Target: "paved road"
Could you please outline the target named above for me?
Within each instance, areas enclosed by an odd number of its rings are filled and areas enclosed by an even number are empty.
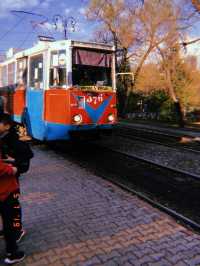
[[[21,180],[21,185],[23,193],[22,200],[24,216],[24,226],[29,232],[20,247],[26,250],[27,256],[25,262],[17,265],[26,266],[41,266],[46,265],[50,266],[73,265],[104,265],[109,266],[120,265],[163,266],[174,265],[179,266],[190,265],[200,265],[200,236],[177,224],[173,219],[128,193],[84,169],[78,166],[52,151],[48,151],[45,147],[35,147],[35,155],[29,175]],[[0,239],[0,258],[3,258],[4,242]],[[0,265],[4,265],[2,259]]]

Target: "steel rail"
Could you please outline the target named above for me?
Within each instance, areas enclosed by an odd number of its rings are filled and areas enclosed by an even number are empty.
[[[180,137],[184,135],[182,134],[177,132],[176,134],[173,134],[169,132],[164,132],[158,129],[137,127],[132,126],[128,125],[121,124],[117,124],[116,127],[118,129],[128,129],[133,131],[134,130],[138,131],[142,131],[150,133],[154,133],[160,135],[168,137]],[[186,134],[183,136],[186,136],[191,137],[191,136]]]
[[[159,141],[157,141],[150,139],[145,138],[145,137],[131,136],[127,134],[119,133],[115,134],[118,136],[132,140],[136,140],[148,143],[156,144],[162,146],[168,147],[175,150],[183,150],[191,152],[198,154],[200,154],[200,150],[193,149],[188,147],[182,147],[175,144],[171,144]]]
[[[164,140],[159,141],[151,139],[147,139],[147,137],[139,136],[134,136],[134,132],[137,132],[141,131],[141,134],[145,134],[145,132],[146,130],[147,134],[151,133],[152,134],[163,137],[170,137],[175,139],[176,138],[181,137],[176,135],[171,135],[154,131],[147,130],[141,129],[142,130],[138,129],[125,128],[125,130],[123,131],[130,131],[127,133],[122,131],[123,132],[116,132],[116,135],[122,137],[133,140],[137,140],[142,141],[147,143],[151,143],[163,146],[169,147],[175,150],[183,150],[191,152],[198,154],[200,154],[200,150],[195,149],[188,147],[178,146],[181,144],[175,144],[165,143],[169,140]]]
[[[153,206],[166,213],[176,219],[191,227],[193,229],[199,232],[200,232],[200,224],[199,224],[183,215],[177,212],[170,208],[165,206],[162,204],[155,201],[149,197],[140,192],[139,192],[125,184],[122,181],[114,179],[114,178],[103,175],[100,175],[105,179],[106,179],[122,188],[131,193],[134,194],[143,200],[147,202]],[[200,180],[200,176],[194,174],[188,173],[190,172],[180,170],[170,167],[159,164],[154,162],[150,160],[147,160],[138,156],[132,155],[110,148],[100,145],[100,147],[105,149],[127,157],[131,158],[135,160],[144,162],[157,167],[180,174],[186,175],[190,177],[195,179]]]
[[[195,174],[188,171],[181,170],[173,167],[164,165],[157,162],[151,161],[153,160],[146,159],[142,157],[135,155],[124,152],[107,147],[103,146],[104,145],[99,145],[99,147],[103,148],[116,153],[120,154],[120,155],[128,157],[129,159],[133,159],[139,161],[141,161],[150,165],[152,165],[156,167],[161,168],[165,170],[177,173],[177,174],[186,175],[191,178],[200,181],[200,175]],[[98,147],[98,144],[97,145]]]
[[[157,202],[150,197],[141,192],[138,191],[133,188],[130,187],[130,185],[134,185],[134,183],[121,177],[121,174],[114,174],[115,177],[110,177],[113,176],[112,171],[110,174],[107,171],[102,173],[102,171],[97,169],[97,172],[99,176],[120,187],[128,192],[133,194],[158,209],[169,215],[186,226],[191,228],[197,232],[200,233],[200,224],[178,212],[169,207],[167,207],[163,204]],[[165,166],[154,162],[150,160],[147,160],[138,156],[128,154],[105,146],[99,143],[94,143],[93,142],[92,147],[99,152],[104,150],[105,151],[114,153],[136,161],[142,162],[155,167],[164,169],[165,170],[170,171],[174,173],[185,175],[188,177],[193,178],[199,181],[200,181],[200,176],[183,171],[178,170],[171,167]],[[62,143],[62,145],[60,146],[56,146],[56,150],[58,148],[62,150],[63,152],[63,148],[65,151],[65,148]],[[75,156],[80,154],[79,152],[75,152]],[[147,192],[148,194],[147,188],[143,188]],[[128,181],[130,183],[128,184],[124,184]],[[74,147],[72,150],[74,154]],[[70,153],[68,149],[68,154],[72,154]],[[84,157],[85,159],[85,154]],[[79,160],[81,159],[80,157]],[[96,165],[95,168],[96,169]],[[96,170],[95,171],[96,174]]]
[[[176,219],[183,222],[184,224],[189,226],[196,231],[200,232],[200,224],[197,223],[188,218],[181,214],[153,200],[147,196],[142,193],[135,190],[129,187],[121,182],[116,180],[113,178],[105,176],[101,176],[105,179],[108,180],[114,184],[131,193],[137,196],[141,199],[145,201],[154,207],[155,207],[171,216]]]

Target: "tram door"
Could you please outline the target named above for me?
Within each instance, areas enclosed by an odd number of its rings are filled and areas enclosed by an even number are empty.
[[[30,57],[29,74],[29,86],[27,90],[26,97],[26,112],[25,116],[26,124],[28,128],[28,134],[29,134],[33,137],[38,139],[43,140],[45,135],[45,124],[43,119],[44,99],[44,85],[43,68],[44,70],[43,63],[43,54],[41,54],[34,56]]]

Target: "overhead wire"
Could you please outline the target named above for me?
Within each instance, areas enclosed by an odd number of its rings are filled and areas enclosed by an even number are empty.
[[[45,26],[45,25],[48,21],[48,17],[45,16],[34,12],[32,12],[33,10],[32,11],[18,11],[20,12],[18,13],[31,15],[39,17],[46,19],[44,21],[40,22],[38,22],[30,21],[32,25],[33,30],[28,32],[26,36],[19,46],[19,48],[22,48],[24,45],[29,39],[31,34],[35,32],[37,35],[41,35],[40,34],[39,30],[36,29],[39,28],[39,25],[44,26]],[[45,27],[51,37],[54,38],[53,36],[53,32],[51,32],[51,30],[47,27]],[[35,9],[39,7],[39,4]],[[17,11],[16,11],[17,13],[19,12]],[[41,28],[42,30],[42,27]]]
[[[22,41],[17,48],[17,49],[21,49],[24,45],[29,39],[30,37],[34,32],[32,29],[30,32],[28,32],[26,36]]]
[[[0,41],[1,41],[10,33],[19,25],[21,24],[21,23],[25,18],[25,16],[23,17],[16,23],[15,23],[13,27],[12,27],[7,31],[0,37]]]
[[[0,37],[0,42],[2,42],[8,34],[9,34],[19,26],[26,18],[28,14],[37,15],[42,17],[46,17],[45,16],[38,14],[32,12],[39,8],[41,4],[42,4],[47,0],[39,0],[39,3],[33,8],[28,12],[24,11],[19,12],[26,15],[21,18],[9,29],[1,36]],[[33,27],[33,30],[28,32],[27,33],[25,37],[19,45],[18,48],[22,48],[26,42],[30,39],[31,34],[33,34],[35,30],[37,35],[39,33],[36,28],[37,27]],[[52,38],[54,34],[53,32],[53,29],[46,27],[46,29],[50,35]],[[48,18],[45,22],[46,23],[48,22]],[[20,34],[23,34],[23,32],[20,32]],[[7,50],[3,50],[1,51],[5,51]],[[38,24],[40,24],[39,22]]]
[[[20,25],[23,20],[28,16],[26,15],[24,15],[21,19],[17,21],[14,25],[1,36],[0,37],[0,41],[1,41],[9,34],[19,25]],[[45,0],[40,0],[38,4],[38,5],[31,10],[32,11],[38,8]]]

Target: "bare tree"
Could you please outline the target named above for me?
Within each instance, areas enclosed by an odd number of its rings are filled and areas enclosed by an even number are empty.
[[[177,95],[177,93],[175,87],[173,83],[173,78],[176,74],[176,69],[177,65],[180,61],[179,52],[179,47],[175,45],[170,45],[163,48],[159,47],[160,46],[157,47],[159,52],[162,59],[162,62],[163,70],[165,74],[165,78],[168,91],[171,98],[174,103],[175,109],[177,116],[180,127],[184,127],[184,122],[183,111],[181,107],[180,101]]]
[[[168,37],[163,39],[163,41],[159,44],[156,47],[161,57],[162,66],[164,71],[165,75],[166,82],[170,97],[174,103],[176,113],[178,120],[180,126],[183,127],[185,123],[184,118],[184,107],[180,99],[180,91],[186,86],[183,82],[183,76],[182,80],[178,79],[176,80],[178,73],[179,68],[182,67],[182,71],[184,72],[182,63],[183,61],[183,48],[187,47],[187,46],[199,41],[199,37],[192,40],[186,41],[185,40],[188,35],[189,31],[196,21],[193,10],[189,11],[184,7],[188,7],[188,0],[182,1],[181,0],[177,2],[175,1],[170,1],[169,12],[171,13],[172,19],[168,25],[167,33]],[[187,79],[185,75],[185,81],[187,84]],[[178,3],[178,5],[175,4]],[[182,3],[182,5],[179,4]],[[179,87],[182,86],[182,88]]]

